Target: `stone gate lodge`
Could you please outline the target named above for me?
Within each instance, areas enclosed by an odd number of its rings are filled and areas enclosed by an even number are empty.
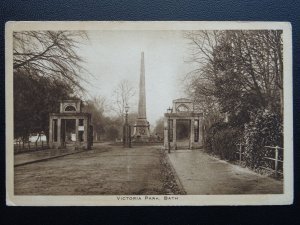
[[[173,100],[173,107],[169,112],[164,114],[164,146],[167,150],[169,142],[172,149],[194,149],[203,147],[203,114],[200,110],[196,109],[194,104],[191,100],[184,98]]]
[[[92,144],[92,136],[93,130],[91,124],[91,114],[82,112],[82,100],[64,100],[60,102],[60,113],[50,113],[49,130],[49,142],[50,148],[63,148],[86,149],[90,149]]]

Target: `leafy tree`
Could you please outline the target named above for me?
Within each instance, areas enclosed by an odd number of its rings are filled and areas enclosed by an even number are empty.
[[[205,150],[213,154],[218,155],[223,159],[231,160],[235,160],[237,158],[236,149],[236,145],[240,143],[242,136],[241,130],[235,127],[228,123],[222,122],[215,122],[207,131],[206,142],[206,146]]]
[[[251,119],[249,123],[245,124],[244,138],[245,148],[245,157],[246,165],[253,168],[257,168],[260,166],[266,167],[267,163],[273,164],[273,161],[267,161],[262,158],[265,157],[270,157],[274,158],[274,151],[271,149],[265,148],[265,146],[283,146],[283,128],[282,117],[275,113],[268,110],[261,110],[254,114],[251,115]],[[282,151],[281,153],[279,157],[282,157]]]
[[[33,132],[39,132],[44,131],[48,137],[49,117],[49,112],[59,112],[59,105],[58,100],[61,99],[68,98],[72,92],[72,90],[64,85],[62,82],[56,81],[50,87],[48,84],[48,80],[42,77],[38,79],[36,78],[16,72],[14,75],[14,134],[15,138],[21,137],[25,139]]]

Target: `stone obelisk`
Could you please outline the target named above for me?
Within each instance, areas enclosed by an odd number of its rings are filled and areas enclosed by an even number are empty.
[[[147,121],[146,114],[146,102],[145,81],[145,73],[144,56],[144,52],[142,52],[141,55],[141,63],[139,91],[139,97],[138,112],[138,116],[136,120],[136,122],[134,126],[133,141],[138,142],[148,142],[150,137],[149,122]]]

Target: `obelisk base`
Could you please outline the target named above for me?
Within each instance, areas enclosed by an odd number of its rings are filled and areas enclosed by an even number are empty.
[[[150,127],[149,122],[145,119],[138,118],[134,126],[134,130],[132,140],[132,142],[149,142],[150,134]]]

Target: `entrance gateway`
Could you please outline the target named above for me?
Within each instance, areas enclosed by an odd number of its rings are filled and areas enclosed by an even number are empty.
[[[172,149],[195,149],[203,147],[203,112],[196,108],[194,104],[190,99],[184,98],[173,100],[173,106],[172,111],[164,114],[164,146],[167,150],[169,142]]]
[[[49,142],[50,148],[63,148],[86,149],[90,149],[92,144],[92,140],[93,130],[91,124],[91,114],[82,112],[82,100],[64,100],[60,102],[60,113],[50,113],[49,130]]]

